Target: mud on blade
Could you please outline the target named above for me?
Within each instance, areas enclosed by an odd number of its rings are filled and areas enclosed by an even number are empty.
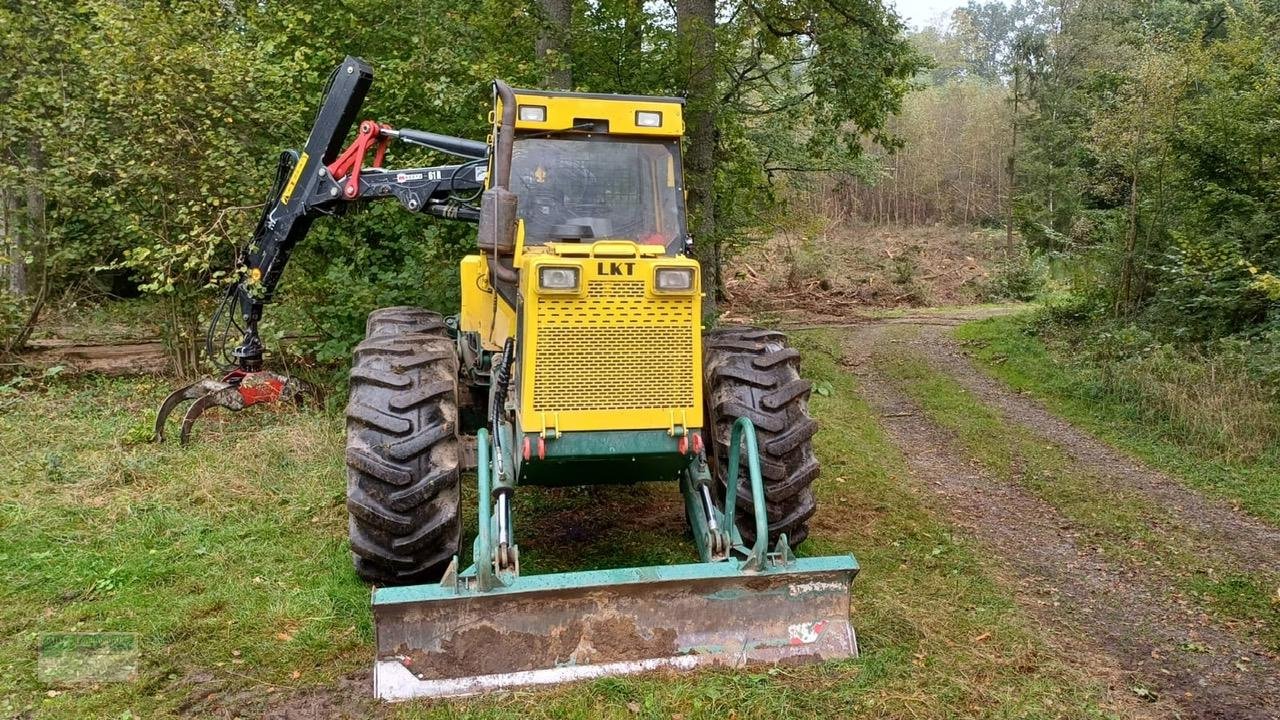
[[[849,556],[798,559],[788,566],[759,573],[743,573],[732,563],[699,564],[519,577],[508,587],[483,593],[429,585],[375,590],[373,605],[378,655],[375,671],[375,694],[386,700],[473,694],[504,688],[555,683],[666,668],[687,669],[705,665],[738,666],[776,662],[807,663],[857,656],[857,643],[849,619],[849,589],[858,564]]]

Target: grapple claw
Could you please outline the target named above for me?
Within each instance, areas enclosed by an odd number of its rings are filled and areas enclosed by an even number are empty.
[[[182,403],[199,398],[210,393],[220,391],[232,386],[228,383],[215,380],[211,378],[206,378],[182,387],[174,391],[166,397],[160,408],[156,419],[153,438],[155,442],[165,442],[165,428],[169,415]]]
[[[234,411],[242,410],[247,404],[238,386],[229,385],[224,388],[204,395],[195,401],[184,416],[181,427],[180,436],[180,444],[185,445],[189,442],[190,431],[196,419],[210,407],[221,407]]]
[[[324,394],[313,384],[301,379],[293,377],[287,377],[281,391],[281,397],[292,401],[300,407],[308,405],[315,407],[323,407]]]
[[[252,405],[288,400],[299,406],[309,403],[321,404],[322,395],[316,387],[302,380],[268,371],[248,372],[234,369],[220,380],[206,378],[178,389],[169,395],[161,405],[155,424],[154,441],[165,442],[165,427],[170,415],[183,403],[194,399],[194,403],[187,411],[181,423],[180,442],[184,445],[188,443],[192,426],[198,417],[211,407],[220,407],[236,412]]]

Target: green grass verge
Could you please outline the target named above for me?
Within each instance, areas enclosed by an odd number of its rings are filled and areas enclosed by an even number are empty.
[[[990,373],[1017,389],[1033,394],[1053,412],[1086,429],[1112,445],[1129,452],[1190,485],[1229,500],[1262,519],[1280,526],[1280,449],[1249,463],[1207,456],[1178,441],[1181,434],[1175,426],[1154,421],[1135,406],[1096,390],[1096,376],[1052,351],[1042,341],[1026,332],[1026,316],[998,318],[965,324],[956,330],[956,336],[970,345],[974,356]]]
[[[28,389],[0,415],[0,667],[0,715],[33,714],[43,718],[162,717],[192,713],[213,686],[232,709],[340,687],[340,678],[366,670],[373,655],[367,590],[351,572],[346,546],[341,420],[336,415],[310,412],[209,414],[192,448],[146,444],[147,423],[168,385],[161,380],[61,379],[47,387]],[[865,651],[859,660],[815,666],[610,679],[549,690],[447,702],[415,702],[385,709],[393,717],[585,718],[604,717],[1095,717],[1104,715],[1105,689],[1065,664],[1041,642],[975,553],[928,513],[903,483],[903,463],[838,361],[838,342],[828,334],[805,334],[806,373],[825,388],[812,405],[823,425],[816,444],[825,469],[818,486],[822,509],[804,554],[854,552],[865,569],[854,585],[854,617]],[[522,543],[532,570],[688,560],[693,552],[663,507],[679,512],[674,486],[527,492],[520,497]],[[139,633],[142,664],[138,681],[89,687],[47,687],[35,678],[37,636],[44,632],[109,630]],[[334,689],[335,698],[362,690]]]
[[[959,384],[918,357],[902,351],[904,342],[873,352],[874,364],[903,392],[912,398],[932,420],[953,433],[963,449],[999,478],[1021,485],[1056,508],[1065,517],[1088,531],[1089,542],[1097,545],[1109,558],[1140,568],[1160,568],[1171,575],[1173,587],[1203,602],[1210,611],[1226,620],[1241,622],[1256,630],[1257,637],[1274,649],[1280,649],[1280,620],[1272,606],[1272,594],[1280,579],[1263,572],[1222,572],[1231,566],[1224,553],[1214,547],[1214,542],[1181,523],[1173,510],[1153,505],[1142,493],[1116,487],[1108,480],[1079,465],[1051,438],[1005,420]],[[902,340],[918,331],[915,327],[894,328]]]

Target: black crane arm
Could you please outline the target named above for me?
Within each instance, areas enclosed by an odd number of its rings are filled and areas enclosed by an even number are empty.
[[[372,69],[360,59],[349,56],[333,71],[304,148],[281,153],[276,179],[253,234],[235,261],[239,273],[210,322],[206,338],[206,354],[226,364],[221,379],[205,378],[174,390],[161,405],[155,421],[155,440],[164,441],[167,420],[178,407],[191,401],[181,423],[181,441],[186,444],[194,421],[212,406],[238,411],[261,403],[319,401],[320,391],[303,380],[263,369],[264,348],[258,331],[263,307],[272,300],[294,247],[307,235],[313,221],[320,216],[337,214],[366,201],[395,198],[405,209],[451,219],[480,221],[480,209],[472,202],[480,197],[491,160],[487,143],[416,130],[398,129],[368,119],[361,122],[351,143],[343,147],[373,79]],[[461,158],[456,164],[393,170],[381,167],[387,147],[397,140]],[[227,355],[233,332],[241,335],[240,343]],[[366,168],[366,156],[374,154]]]
[[[408,211],[429,213],[441,218],[478,221],[480,211],[469,202],[482,189],[488,165],[487,143],[409,129],[398,129],[370,120],[361,122],[354,140],[343,150],[342,144],[354,122],[372,81],[372,69],[360,59],[348,56],[332,75],[303,150],[281,153],[275,184],[252,237],[237,262],[244,268],[239,280],[228,292],[227,302],[211,321],[205,349],[212,359],[218,351],[214,348],[222,323],[230,323],[222,334],[224,339],[231,326],[244,333],[240,343],[226,359],[243,371],[254,372],[262,368],[263,348],[258,329],[264,305],[271,302],[294,247],[305,237],[316,217],[339,214],[355,204],[378,199],[395,199]],[[457,164],[399,169],[381,168],[386,148],[394,141],[405,142],[462,158]],[[236,323],[228,313],[238,312],[244,324]],[[374,154],[371,167],[363,166],[370,152]]]

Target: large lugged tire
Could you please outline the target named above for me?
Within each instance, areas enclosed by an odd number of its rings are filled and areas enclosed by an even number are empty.
[[[458,550],[460,538],[459,460],[461,451],[457,430],[457,358],[453,341],[447,336],[443,319],[437,314],[414,308],[396,307],[376,311],[368,317],[366,338],[354,351],[347,416],[346,458],[348,481],[349,538],[356,572],[365,581],[386,585],[403,585],[437,580]]]
[[[738,417],[748,417],[756,428],[768,512],[770,548],[784,532],[793,548],[805,540],[809,533],[808,521],[817,508],[811,486],[820,469],[810,441],[819,427],[807,410],[811,384],[799,376],[799,352],[789,347],[783,333],[750,327],[727,327],[708,332],[704,339],[704,388],[710,433],[709,452],[713,472],[722,490],[726,487],[728,445],[732,424]],[[753,543],[756,535],[751,488],[744,457],[738,477],[737,523],[747,545]]]
[[[399,334],[410,333],[427,333],[447,337],[447,327],[441,314],[410,306],[397,306],[378,309],[368,315],[366,323],[366,338],[387,333]]]

